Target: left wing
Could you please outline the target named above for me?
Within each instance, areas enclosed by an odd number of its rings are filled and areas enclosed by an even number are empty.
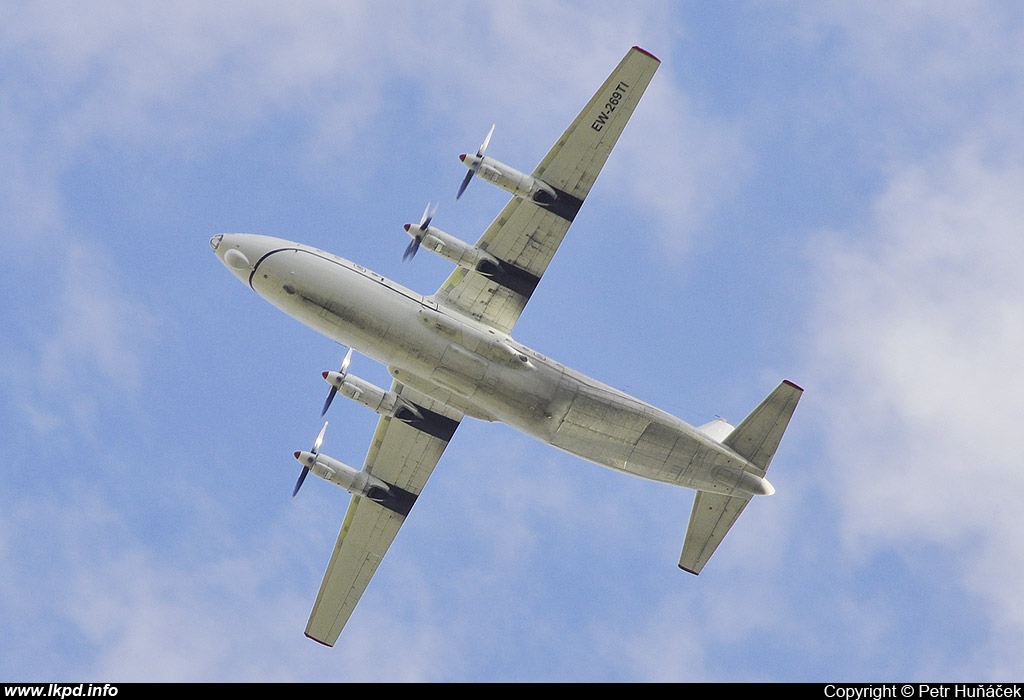
[[[477,246],[500,261],[501,269],[489,276],[459,266],[434,296],[437,301],[506,333],[511,331],[560,244],[660,63],[658,59],[639,47],[633,47],[626,55],[533,172],[532,176],[551,186],[558,195],[554,203],[542,205],[517,197],[511,200],[483,234]]]
[[[395,381],[390,389],[417,406],[424,419],[408,423],[392,417],[381,416],[363,469],[380,480],[400,489],[408,495],[387,507],[365,497],[353,495],[305,631],[306,636],[328,646],[333,646],[377,568],[459,424],[462,414]]]

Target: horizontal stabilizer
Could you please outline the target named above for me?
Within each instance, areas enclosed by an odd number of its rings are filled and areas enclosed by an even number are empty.
[[[723,440],[723,444],[733,450],[756,467],[766,472],[803,392],[801,388],[786,379]]]
[[[749,501],[750,497],[733,497],[698,490],[694,503],[679,563],[680,568],[695,575],[699,574],[716,549],[737,519]]]

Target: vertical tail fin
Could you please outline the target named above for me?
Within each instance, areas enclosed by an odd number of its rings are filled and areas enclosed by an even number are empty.
[[[803,392],[802,388],[786,379],[744,419],[722,442],[756,467],[766,472]]]
[[[784,381],[721,442],[765,473],[768,468],[792,416],[803,390],[792,382]],[[702,491],[697,491],[679,563],[679,568],[698,575],[746,506],[752,496],[728,496]]]

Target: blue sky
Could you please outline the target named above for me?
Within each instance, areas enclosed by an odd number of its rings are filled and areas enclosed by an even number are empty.
[[[640,681],[1019,680],[1024,670],[1024,475],[1023,454],[1024,222],[1024,11],[1014,2],[876,2],[578,3],[298,2],[294,3],[0,2],[0,253],[3,257],[0,392],[0,681],[479,680]],[[289,500],[298,468],[290,454],[311,444],[327,388],[319,374],[339,364],[344,350],[267,305],[226,271],[207,246],[216,232],[245,231],[290,238],[330,250],[427,294],[435,290],[451,266],[425,253],[403,266],[404,223],[417,220],[427,201],[441,201],[436,225],[474,241],[508,198],[482,181],[453,202],[464,168],[456,159],[498,124],[488,154],[529,171],[627,49],[638,43],[664,62],[515,332],[519,341],[699,425],[719,414],[737,422],[784,377],[807,389],[769,475],[778,493],[753,503],[699,578],[676,569],[693,494],[589,465],[496,424],[464,423],[334,650],[307,641],[301,634],[349,497],[317,479]],[[354,403],[335,401],[324,451],[360,465],[377,417]],[[357,355],[353,372],[386,383],[384,369]]]

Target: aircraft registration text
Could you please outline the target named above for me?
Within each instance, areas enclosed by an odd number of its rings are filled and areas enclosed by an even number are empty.
[[[596,131],[601,131],[623,98],[629,85],[620,81],[611,95],[605,104],[604,111],[602,111],[592,123],[592,128]]]

